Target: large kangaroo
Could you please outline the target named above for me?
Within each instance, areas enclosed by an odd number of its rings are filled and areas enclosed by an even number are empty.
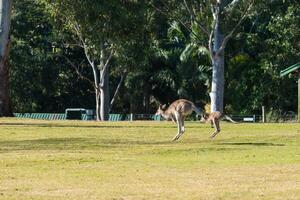
[[[159,105],[157,112],[156,111],[155,115],[160,115],[167,120],[171,119],[171,120],[177,124],[178,130],[177,134],[175,136],[172,140],[173,141],[178,140],[185,131],[184,122],[186,116],[190,114],[194,111],[198,114],[200,114],[203,112],[198,108],[190,101],[184,99],[180,99],[175,101],[166,109],[165,110],[165,105],[163,106]]]

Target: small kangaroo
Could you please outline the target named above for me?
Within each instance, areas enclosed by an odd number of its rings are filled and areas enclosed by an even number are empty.
[[[182,136],[185,131],[184,122],[186,116],[190,114],[194,111],[198,114],[202,114],[202,111],[198,108],[192,102],[185,99],[180,99],[175,101],[166,109],[165,110],[166,106],[164,104],[163,106],[159,105],[158,109],[155,115],[161,115],[164,119],[168,120],[170,119],[177,124],[178,130],[177,134],[175,136],[172,140],[172,141],[176,141],[177,140]]]
[[[232,120],[229,116],[225,115],[218,111],[216,111],[209,114],[207,113],[203,113],[200,121],[203,122],[211,123],[211,127],[214,128],[215,128],[215,133],[214,131],[210,137],[212,139],[221,131],[219,121],[223,118],[224,118],[234,123],[238,123],[236,121]]]

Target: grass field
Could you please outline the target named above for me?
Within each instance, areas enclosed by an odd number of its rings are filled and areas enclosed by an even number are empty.
[[[186,132],[178,142],[170,142],[176,131],[176,126],[170,122],[108,122],[104,123],[73,121],[42,121],[0,118],[0,199],[10,200],[35,199],[76,199],[80,200],[101,199],[121,200],[160,199],[240,199],[244,200],[261,199],[300,199],[300,124],[233,124],[221,123],[222,132],[213,140],[208,139],[212,130],[208,124],[201,124],[197,122],[187,122],[186,127]]]

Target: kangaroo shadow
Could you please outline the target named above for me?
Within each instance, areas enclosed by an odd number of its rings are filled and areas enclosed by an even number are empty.
[[[224,143],[219,143],[216,145],[237,145],[241,146],[244,145],[259,146],[285,146],[285,144],[268,143],[264,142],[226,142]]]

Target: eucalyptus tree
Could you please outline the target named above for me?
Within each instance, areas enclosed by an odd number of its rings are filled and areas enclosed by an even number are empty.
[[[118,0],[106,1],[100,1],[96,2],[91,0],[84,1],[78,0],[48,0],[48,6],[53,12],[54,17],[61,23],[63,27],[73,32],[75,44],[83,49],[87,62],[88,62],[93,73],[93,78],[91,82],[93,85],[95,92],[96,112],[97,120],[108,120],[108,115],[110,107],[109,82],[109,70],[113,60],[115,57],[119,57],[122,52],[122,47],[132,39],[136,29],[139,25],[138,18],[135,12],[139,13],[140,4],[135,1],[122,1]]]
[[[0,0],[0,55],[0,116],[2,115],[7,116],[11,116],[12,114],[10,99],[9,74],[9,62],[8,64],[9,59],[10,39],[10,24],[11,16],[12,4],[12,0]]]
[[[225,49],[230,39],[246,17],[250,12],[255,0],[186,0],[180,1],[174,0],[164,2],[160,1],[153,1],[152,5],[159,11],[170,17],[170,19],[177,21],[183,25],[197,41],[197,45],[201,44],[201,48],[208,52],[212,66],[212,73],[210,98],[211,100],[211,112],[218,111],[224,112],[223,111],[224,81],[224,59]]]

